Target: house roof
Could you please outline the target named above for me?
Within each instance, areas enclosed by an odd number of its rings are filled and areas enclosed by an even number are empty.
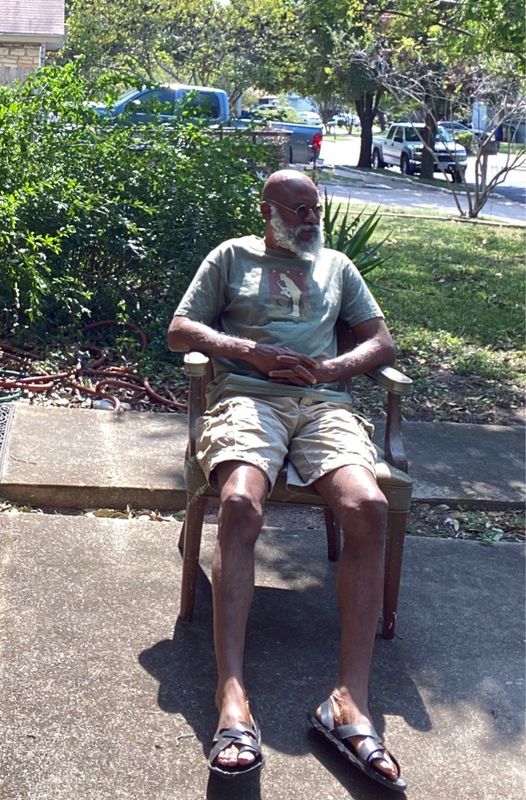
[[[65,0],[0,0],[0,41],[14,42],[18,41],[44,43],[50,46],[62,46],[65,35],[64,17],[65,13]]]

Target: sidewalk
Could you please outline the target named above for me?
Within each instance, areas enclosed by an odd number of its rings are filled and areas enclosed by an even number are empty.
[[[304,714],[328,695],[336,671],[338,619],[334,595],[335,565],[327,561],[322,531],[312,512],[294,510],[291,516],[272,510],[258,546],[255,601],[250,619],[246,658],[247,684],[262,731],[266,764],[260,779],[246,777],[237,783],[209,780],[205,763],[216,723],[209,572],[215,525],[206,525],[196,613],[192,624],[177,622],[181,561],[176,545],[179,527],[164,523],[30,514],[2,515],[0,582],[2,680],[0,694],[1,737],[0,796],[4,800],[373,800],[387,800],[394,795],[362,777],[308,729]],[[476,542],[407,537],[397,636],[391,641],[377,639],[371,685],[371,710],[376,726],[403,766],[408,800],[524,800],[524,565],[522,545],[509,543],[484,548]]]
[[[208,778],[206,760],[216,722],[213,700],[215,677],[212,643],[210,569],[215,532],[214,515],[207,515],[194,623],[177,621],[182,561],[176,546],[181,523],[91,518],[84,516],[20,513],[0,514],[0,719],[0,797],[5,800],[382,800],[396,796],[362,777],[307,728],[305,713],[327,696],[336,670],[338,618],[333,588],[337,566],[326,560],[322,518],[313,509],[269,509],[257,552],[256,592],[247,641],[246,666],[248,687],[262,731],[266,765],[261,776],[232,783]],[[371,710],[378,729],[403,766],[408,800],[524,800],[524,547],[510,542],[484,548],[479,542],[407,537],[397,631],[394,641],[377,640],[371,684]],[[127,505],[150,508],[181,508],[184,496],[179,476],[186,433],[182,415],[128,413],[119,418],[109,412],[18,406],[13,414],[0,411],[4,444],[0,467],[0,495],[37,505],[83,507]],[[523,496],[523,430],[518,428],[413,423],[406,425],[408,451],[419,500],[519,505]]]
[[[27,504],[62,508],[115,507],[149,508],[162,510],[183,508],[185,504],[184,480],[182,469],[187,438],[185,415],[129,412],[117,417],[113,412],[16,405],[8,423],[9,430],[4,437],[3,458],[0,453],[0,497]],[[525,499],[524,431],[521,427],[440,423],[413,423],[404,423],[404,437],[412,476],[415,482],[414,501],[492,508],[522,507]],[[375,440],[381,445],[384,427],[381,422],[376,425]]]

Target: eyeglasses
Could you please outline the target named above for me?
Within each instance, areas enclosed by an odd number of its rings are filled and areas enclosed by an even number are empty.
[[[272,203],[280,207],[295,213],[302,222],[305,222],[311,210],[317,217],[321,216],[323,209],[322,203],[318,203],[312,206],[301,204],[294,208],[285,205],[273,200],[269,200],[266,202]]]

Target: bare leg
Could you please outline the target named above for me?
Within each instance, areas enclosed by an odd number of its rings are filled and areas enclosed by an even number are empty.
[[[344,545],[338,571],[336,588],[341,620],[339,675],[331,696],[336,724],[356,724],[372,721],[368,707],[368,684],[377,623],[382,600],[384,565],[385,531],[387,515],[387,503],[372,474],[366,468],[349,466],[337,469],[325,475],[315,483],[316,488],[329,504],[340,521],[344,535]],[[373,766],[395,780],[399,773],[390,759],[374,759]],[[359,751],[363,737],[352,737],[352,744]]]
[[[252,722],[243,680],[243,667],[246,626],[254,591],[254,547],[261,529],[264,504],[269,489],[266,475],[258,468],[242,462],[231,461],[218,465],[216,472],[220,488],[220,506],[218,520],[218,538],[212,566],[212,576],[214,615],[214,635],[218,677],[216,704],[219,714],[218,728],[228,728],[241,721]],[[232,746],[218,754],[216,763],[223,767],[247,766],[255,759],[252,753],[238,754],[238,747]]]

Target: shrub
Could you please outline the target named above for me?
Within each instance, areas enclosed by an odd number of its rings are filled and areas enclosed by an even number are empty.
[[[355,265],[363,277],[377,267],[384,263],[385,258],[380,255],[380,248],[387,237],[372,246],[371,239],[380,221],[377,209],[365,218],[363,210],[354,216],[350,216],[349,205],[343,212],[342,203],[338,203],[333,209],[333,197],[329,198],[325,190],[324,199],[324,214],[323,218],[325,241],[326,246],[344,253]]]
[[[148,330],[164,331],[181,294],[204,255],[221,240],[259,229],[259,216],[256,211],[261,185],[254,166],[267,158],[263,146],[250,144],[242,133],[220,138],[202,126],[180,122],[168,127],[157,123],[136,127],[101,119],[87,101],[92,91],[105,93],[113,84],[107,75],[89,92],[75,64],[38,70],[21,86],[0,88],[0,328],[3,334],[25,339],[43,337],[57,332],[70,334],[88,319],[115,318],[132,321]]]
[[[473,134],[469,131],[461,131],[455,133],[455,139],[459,144],[465,148],[467,153],[471,153],[473,151],[474,139]]]

